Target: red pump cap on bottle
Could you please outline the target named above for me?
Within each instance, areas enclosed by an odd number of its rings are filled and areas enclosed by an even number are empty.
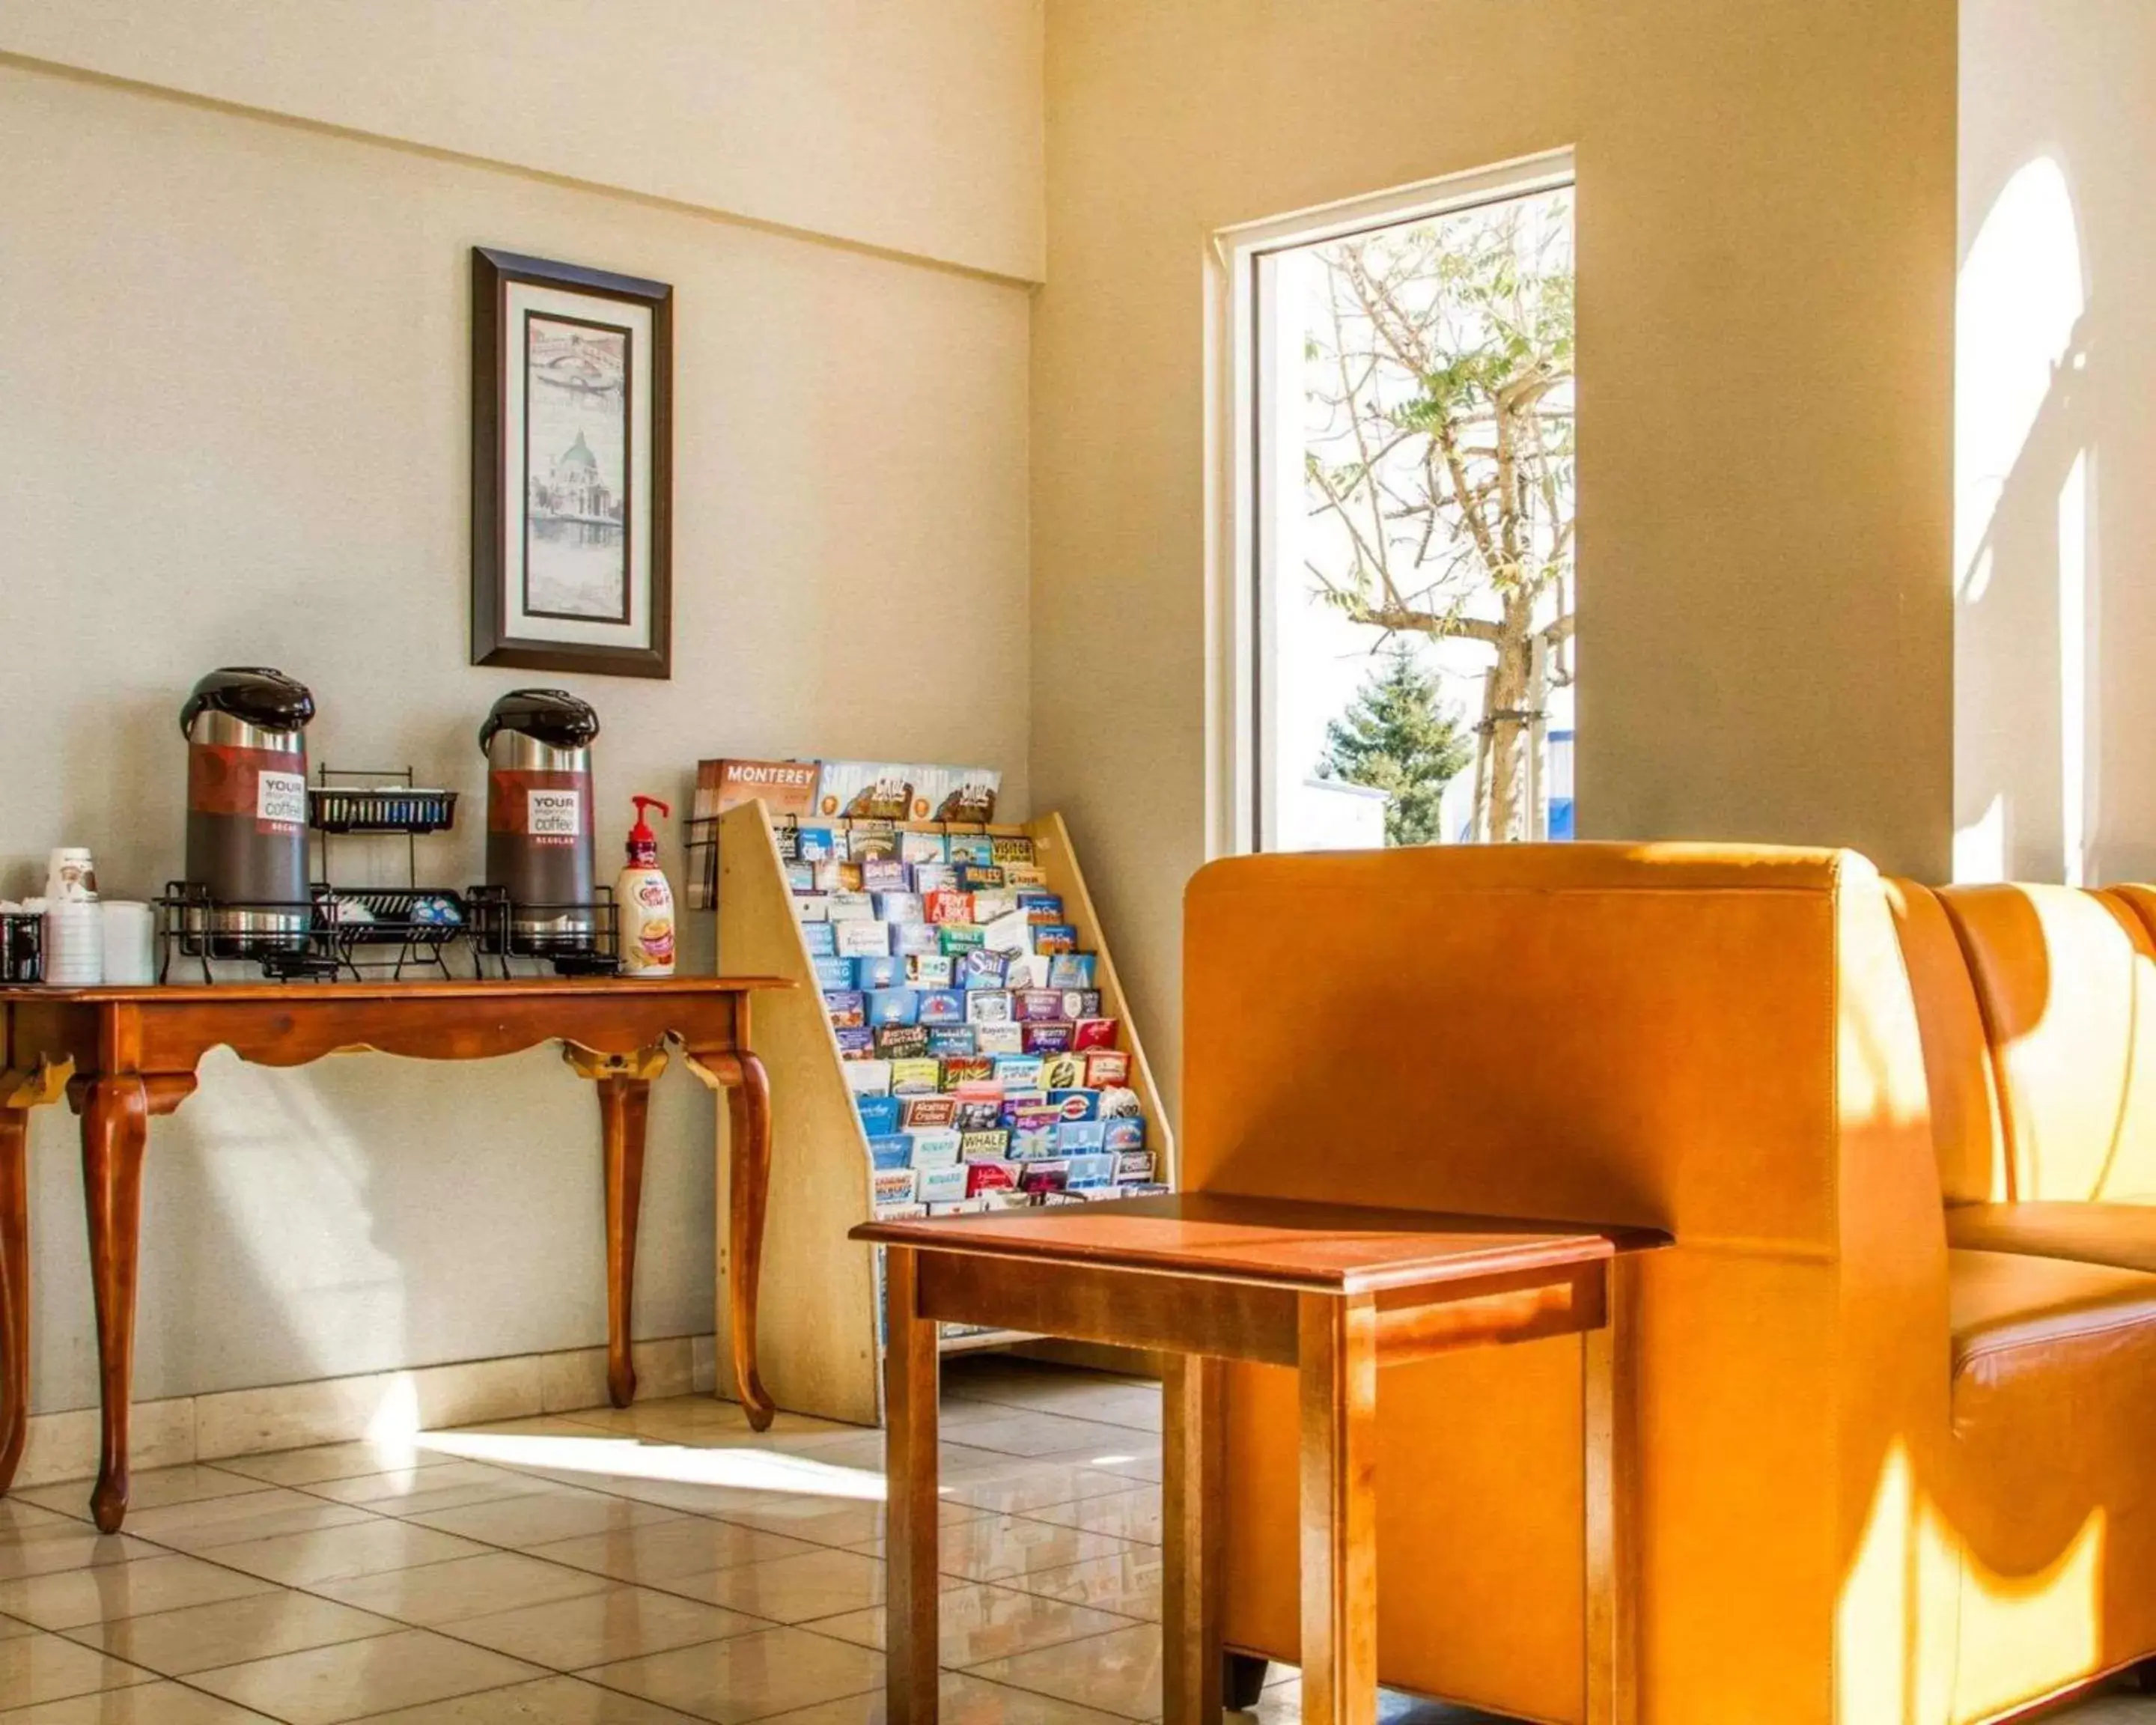
[[[645,809],[655,807],[664,817],[670,817],[670,805],[660,799],[639,794],[633,796],[632,800],[636,806],[637,819],[629,833],[626,848],[629,862],[639,865],[655,865],[657,861],[656,836],[646,820]]]

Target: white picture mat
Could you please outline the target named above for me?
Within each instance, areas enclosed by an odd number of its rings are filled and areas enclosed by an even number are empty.
[[[516,639],[639,649],[653,646],[654,610],[651,590],[652,511],[652,313],[645,305],[513,280],[505,285],[504,352],[501,607],[504,634]],[[526,514],[529,489],[526,443],[526,319],[532,311],[620,326],[631,331],[629,377],[629,623],[532,614],[525,608]]]

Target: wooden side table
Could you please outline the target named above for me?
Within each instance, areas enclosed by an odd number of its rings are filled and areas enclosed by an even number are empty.
[[[1311,1725],[1374,1725],[1377,1714],[1374,1434],[1378,1368],[1461,1348],[1584,1332],[1587,1606],[1584,1659],[1589,1725],[1628,1725],[1634,1714],[1632,1589],[1628,1582],[1633,1424],[1629,1358],[1620,1318],[1630,1255],[1668,1243],[1660,1233],[1334,1206],[1204,1194],[867,1224],[850,1235],[887,1247],[888,1695],[890,1725],[933,1725],[938,1694],[937,1323],[959,1321],[1161,1351],[1172,1356],[1164,1381],[1165,1522],[1164,1696],[1167,1725],[1212,1725],[1222,1711],[1220,1587],[1224,1448],[1223,1358],[1288,1366],[1300,1372],[1302,1717]]]
[[[502,1056],[554,1040],[599,1096],[606,1202],[610,1396],[620,1406],[634,1396],[631,1309],[649,1086],[677,1044],[690,1070],[729,1099],[732,1185],[728,1324],[737,1394],[756,1430],[768,1426],[775,1411],[756,1367],[757,1276],[769,1175],[770,1106],[767,1076],[749,1044],[750,996],[783,979],[682,978],[338,983],[0,988],[0,1496],[11,1486],[28,1430],[29,1296],[26,1157],[27,1110],[65,1098],[80,1115],[100,1374],[103,1448],[91,1506],[100,1530],[116,1532],[126,1514],[142,1173],[151,1117],[172,1112],[192,1093],[202,1055],[220,1045],[254,1064],[290,1067],[354,1048],[436,1060]]]

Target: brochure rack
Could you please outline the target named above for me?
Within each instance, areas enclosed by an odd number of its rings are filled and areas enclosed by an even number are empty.
[[[720,975],[780,975],[798,986],[757,997],[752,1035],[770,1077],[773,1101],[773,1158],[761,1280],[760,1357],[763,1379],[781,1409],[860,1425],[880,1423],[880,1315],[875,1255],[846,1237],[850,1229],[871,1219],[871,1156],[790,893],[786,870],[765,804],[757,800],[718,817],[717,949]],[[917,825],[916,830],[1030,835],[1049,890],[1060,895],[1083,949],[1095,952],[1102,1013],[1119,1019],[1160,1181],[1174,1183],[1177,1167],[1169,1126],[1063,819],[1052,813],[1019,826]],[[1029,1338],[999,1332],[946,1336],[946,1351],[999,1345]],[[720,1311],[725,1311],[726,1265],[721,1241]],[[722,1201],[726,1158],[720,1157]],[[723,1359],[718,1381],[731,1381]]]

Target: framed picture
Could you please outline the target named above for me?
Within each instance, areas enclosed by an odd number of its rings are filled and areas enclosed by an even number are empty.
[[[665,678],[670,675],[670,425],[672,290],[668,285],[477,247],[473,252],[472,658],[473,664]]]

